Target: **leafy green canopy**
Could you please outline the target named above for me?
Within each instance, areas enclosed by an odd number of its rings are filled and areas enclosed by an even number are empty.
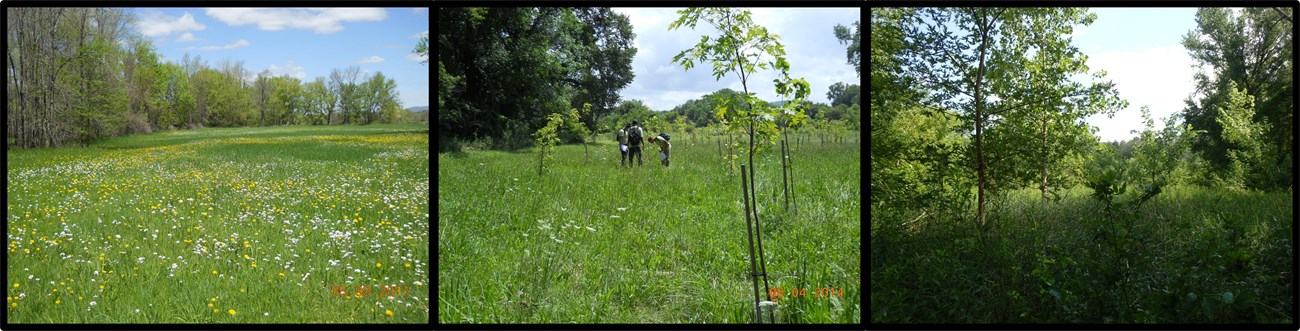
[[[1228,8],[1201,8],[1196,13],[1197,28],[1184,36],[1183,45],[1203,69],[1214,72],[1213,79],[1204,71],[1195,74],[1196,93],[1185,100],[1183,116],[1188,123],[1206,131],[1193,142],[1196,150],[1220,176],[1234,177],[1230,172],[1249,172],[1249,187],[1266,189],[1286,187],[1291,181],[1293,95],[1291,74],[1293,66],[1291,8],[1252,7],[1241,10],[1239,15]],[[1257,140],[1232,139],[1225,124],[1241,127],[1257,124],[1261,133],[1254,135]],[[1252,97],[1252,103],[1246,105],[1238,93],[1243,93]],[[1245,154],[1260,154],[1248,161],[1244,160]],[[1246,117],[1236,116],[1248,112]]]
[[[740,80],[745,91],[733,98],[724,98],[715,109],[715,117],[732,129],[748,126],[760,137],[766,138],[768,144],[760,144],[759,148],[774,144],[782,129],[777,125],[779,117],[790,126],[796,126],[807,120],[803,110],[793,107],[808,97],[810,89],[806,79],[789,77],[790,63],[783,57],[786,53],[778,35],[771,33],[764,27],[753,22],[749,11],[726,8],[690,8],[677,11],[681,16],[668,26],[671,31],[683,26],[693,28],[702,21],[722,33],[711,41],[710,36],[704,35],[699,43],[673,57],[672,61],[688,70],[694,67],[697,61],[710,63],[716,80],[733,73]],[[770,107],[749,90],[748,81],[755,70],[778,70],[778,78],[773,80],[777,94],[792,101],[780,107]],[[749,107],[738,107],[746,103]]]
[[[628,17],[614,13],[610,8],[547,8],[445,8],[439,11],[438,55],[440,88],[439,132],[444,138],[469,139],[492,137],[508,143],[509,147],[519,147],[528,142],[526,136],[544,125],[546,114],[562,112],[585,103],[593,104],[592,114],[584,119],[588,125],[618,103],[617,92],[632,81],[631,61],[637,50],[631,46],[634,36]]]

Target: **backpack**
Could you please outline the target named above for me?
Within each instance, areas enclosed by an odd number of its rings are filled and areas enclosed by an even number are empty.
[[[660,133],[659,136],[663,138],[666,141],[670,141],[670,135],[667,133]]]
[[[637,126],[633,126],[627,130],[629,139],[629,145],[634,146],[639,146],[642,139],[641,132],[640,128]]]

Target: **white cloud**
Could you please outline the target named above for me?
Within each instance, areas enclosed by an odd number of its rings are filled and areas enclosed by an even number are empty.
[[[427,61],[429,59],[428,58],[427,54],[423,55],[417,55],[416,53],[412,52],[405,57],[409,60],[417,62]]]
[[[199,47],[198,49],[203,51],[207,51],[226,50],[238,48],[246,46],[250,44],[247,40],[241,39],[233,43],[224,45],[212,45]]]
[[[1184,106],[1184,99],[1194,91],[1193,75],[1195,71],[1192,60],[1180,45],[1169,45],[1130,51],[1111,51],[1089,56],[1088,65],[1093,71],[1102,70],[1108,71],[1105,80],[1113,80],[1121,97],[1129,101],[1130,106],[1117,112],[1113,119],[1100,115],[1090,117],[1089,122],[1099,127],[1098,135],[1105,141],[1128,139],[1134,136],[1130,131],[1143,129],[1140,114],[1141,106],[1148,106],[1155,121],[1154,125],[1157,130],[1164,127],[1162,119],[1182,110]]]
[[[630,22],[633,27],[649,27],[653,26],[665,28],[675,17],[677,9],[641,8],[611,8],[614,12],[628,16]]]
[[[1071,37],[1073,38],[1077,38],[1086,34],[1089,32],[1089,28],[1086,26],[1075,26],[1072,30]]]
[[[427,15],[427,14],[429,10],[428,8],[412,8],[412,12],[415,14],[422,14]]]
[[[166,36],[177,32],[194,31],[199,31],[203,30],[207,27],[200,23],[196,22],[193,16],[187,12],[183,14],[180,18],[174,18],[161,12],[152,11],[142,13],[136,25],[141,34],[150,37]]]
[[[260,29],[270,31],[279,31],[287,28],[309,30],[319,34],[328,34],[343,30],[342,22],[382,21],[388,16],[383,8],[319,8],[297,9],[255,8],[207,8],[206,13],[210,16],[232,26],[238,26],[254,24]]]
[[[429,32],[430,31],[426,30],[425,31],[412,35],[411,38],[416,39],[420,39],[428,36]]]
[[[176,40],[178,42],[190,42],[199,41],[200,39],[195,38],[193,34],[188,32],[186,32],[179,36]]]
[[[266,70],[270,71],[273,76],[280,76],[285,75],[297,78],[302,81],[308,77],[302,67],[291,60],[283,66],[279,65],[272,65],[266,68]]]
[[[357,63],[361,64],[370,63],[380,63],[384,61],[385,60],[381,57],[377,56],[372,56],[360,59]]]
[[[658,110],[663,111],[670,110],[674,107],[682,104],[691,99],[697,99],[705,95],[695,91],[665,90],[667,91],[654,91],[648,99],[642,100],[647,106],[654,110]]]
[[[696,99],[722,88],[743,89],[735,73],[729,73],[719,80],[714,78],[711,63],[697,63],[689,71],[671,62],[672,56],[699,43],[703,34],[715,38],[719,33],[707,23],[701,22],[693,29],[684,26],[669,32],[668,25],[678,18],[677,8],[613,8],[615,12],[628,16],[636,37],[632,43],[638,50],[632,65],[636,77],[634,83],[622,92],[623,100],[640,99],[653,109],[668,110],[690,99]],[[810,101],[826,103],[825,95],[830,85],[839,82],[859,85],[861,80],[851,65],[846,63],[845,47],[835,39],[832,31],[836,24],[849,25],[860,19],[860,8],[828,8],[810,9],[788,8],[755,8],[750,10],[755,23],[765,26],[769,31],[778,35],[787,53],[785,57],[791,65],[790,77],[807,79],[811,88]],[[776,71],[768,69],[754,73],[747,81],[749,90],[765,100],[774,101],[780,100],[771,81],[777,77]]]

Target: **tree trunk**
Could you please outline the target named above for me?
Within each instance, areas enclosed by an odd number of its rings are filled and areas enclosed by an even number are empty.
[[[783,139],[781,142],[782,162],[783,186],[783,195],[785,199],[785,207],[788,212],[789,210],[790,201],[789,196],[789,179],[787,175],[787,161],[788,157],[787,152],[787,140]]]
[[[1047,127],[1048,121],[1047,114],[1044,114],[1041,127],[1042,141],[1042,147],[1043,159],[1041,167],[1041,177],[1040,190],[1042,202],[1048,202],[1047,189],[1047,170],[1049,157],[1048,153],[1047,134]]]
[[[789,173],[790,182],[789,186],[790,194],[790,201],[796,214],[798,213],[797,197],[796,193],[794,189],[794,183],[796,182],[796,178],[793,172],[793,157],[787,159],[787,165]]]
[[[716,144],[717,142],[719,157],[720,161],[723,161],[722,146],[721,141],[720,143],[720,138],[715,138]]]
[[[761,313],[759,303],[757,279],[755,275],[757,268],[755,259],[753,226],[752,225],[749,200],[749,195],[745,193],[749,190],[748,183],[745,173],[745,166],[742,164],[742,193],[744,204],[745,217],[747,225],[747,230],[749,242],[751,269],[751,279],[753,284],[755,315],[756,323],[761,321]]]
[[[979,19],[980,29],[979,63],[977,69],[977,75],[974,80],[974,102],[975,114],[974,118],[976,131],[975,135],[976,145],[978,179],[977,194],[977,219],[979,228],[982,232],[985,228],[986,202],[986,163],[983,142],[984,95],[981,87],[985,72],[985,63],[989,38],[988,33],[989,29],[986,12],[982,12]]]

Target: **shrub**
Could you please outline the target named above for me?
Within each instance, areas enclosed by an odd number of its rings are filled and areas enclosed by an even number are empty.
[[[152,132],[152,130],[146,118],[143,114],[126,114],[127,122],[127,133],[132,134],[146,134]]]

